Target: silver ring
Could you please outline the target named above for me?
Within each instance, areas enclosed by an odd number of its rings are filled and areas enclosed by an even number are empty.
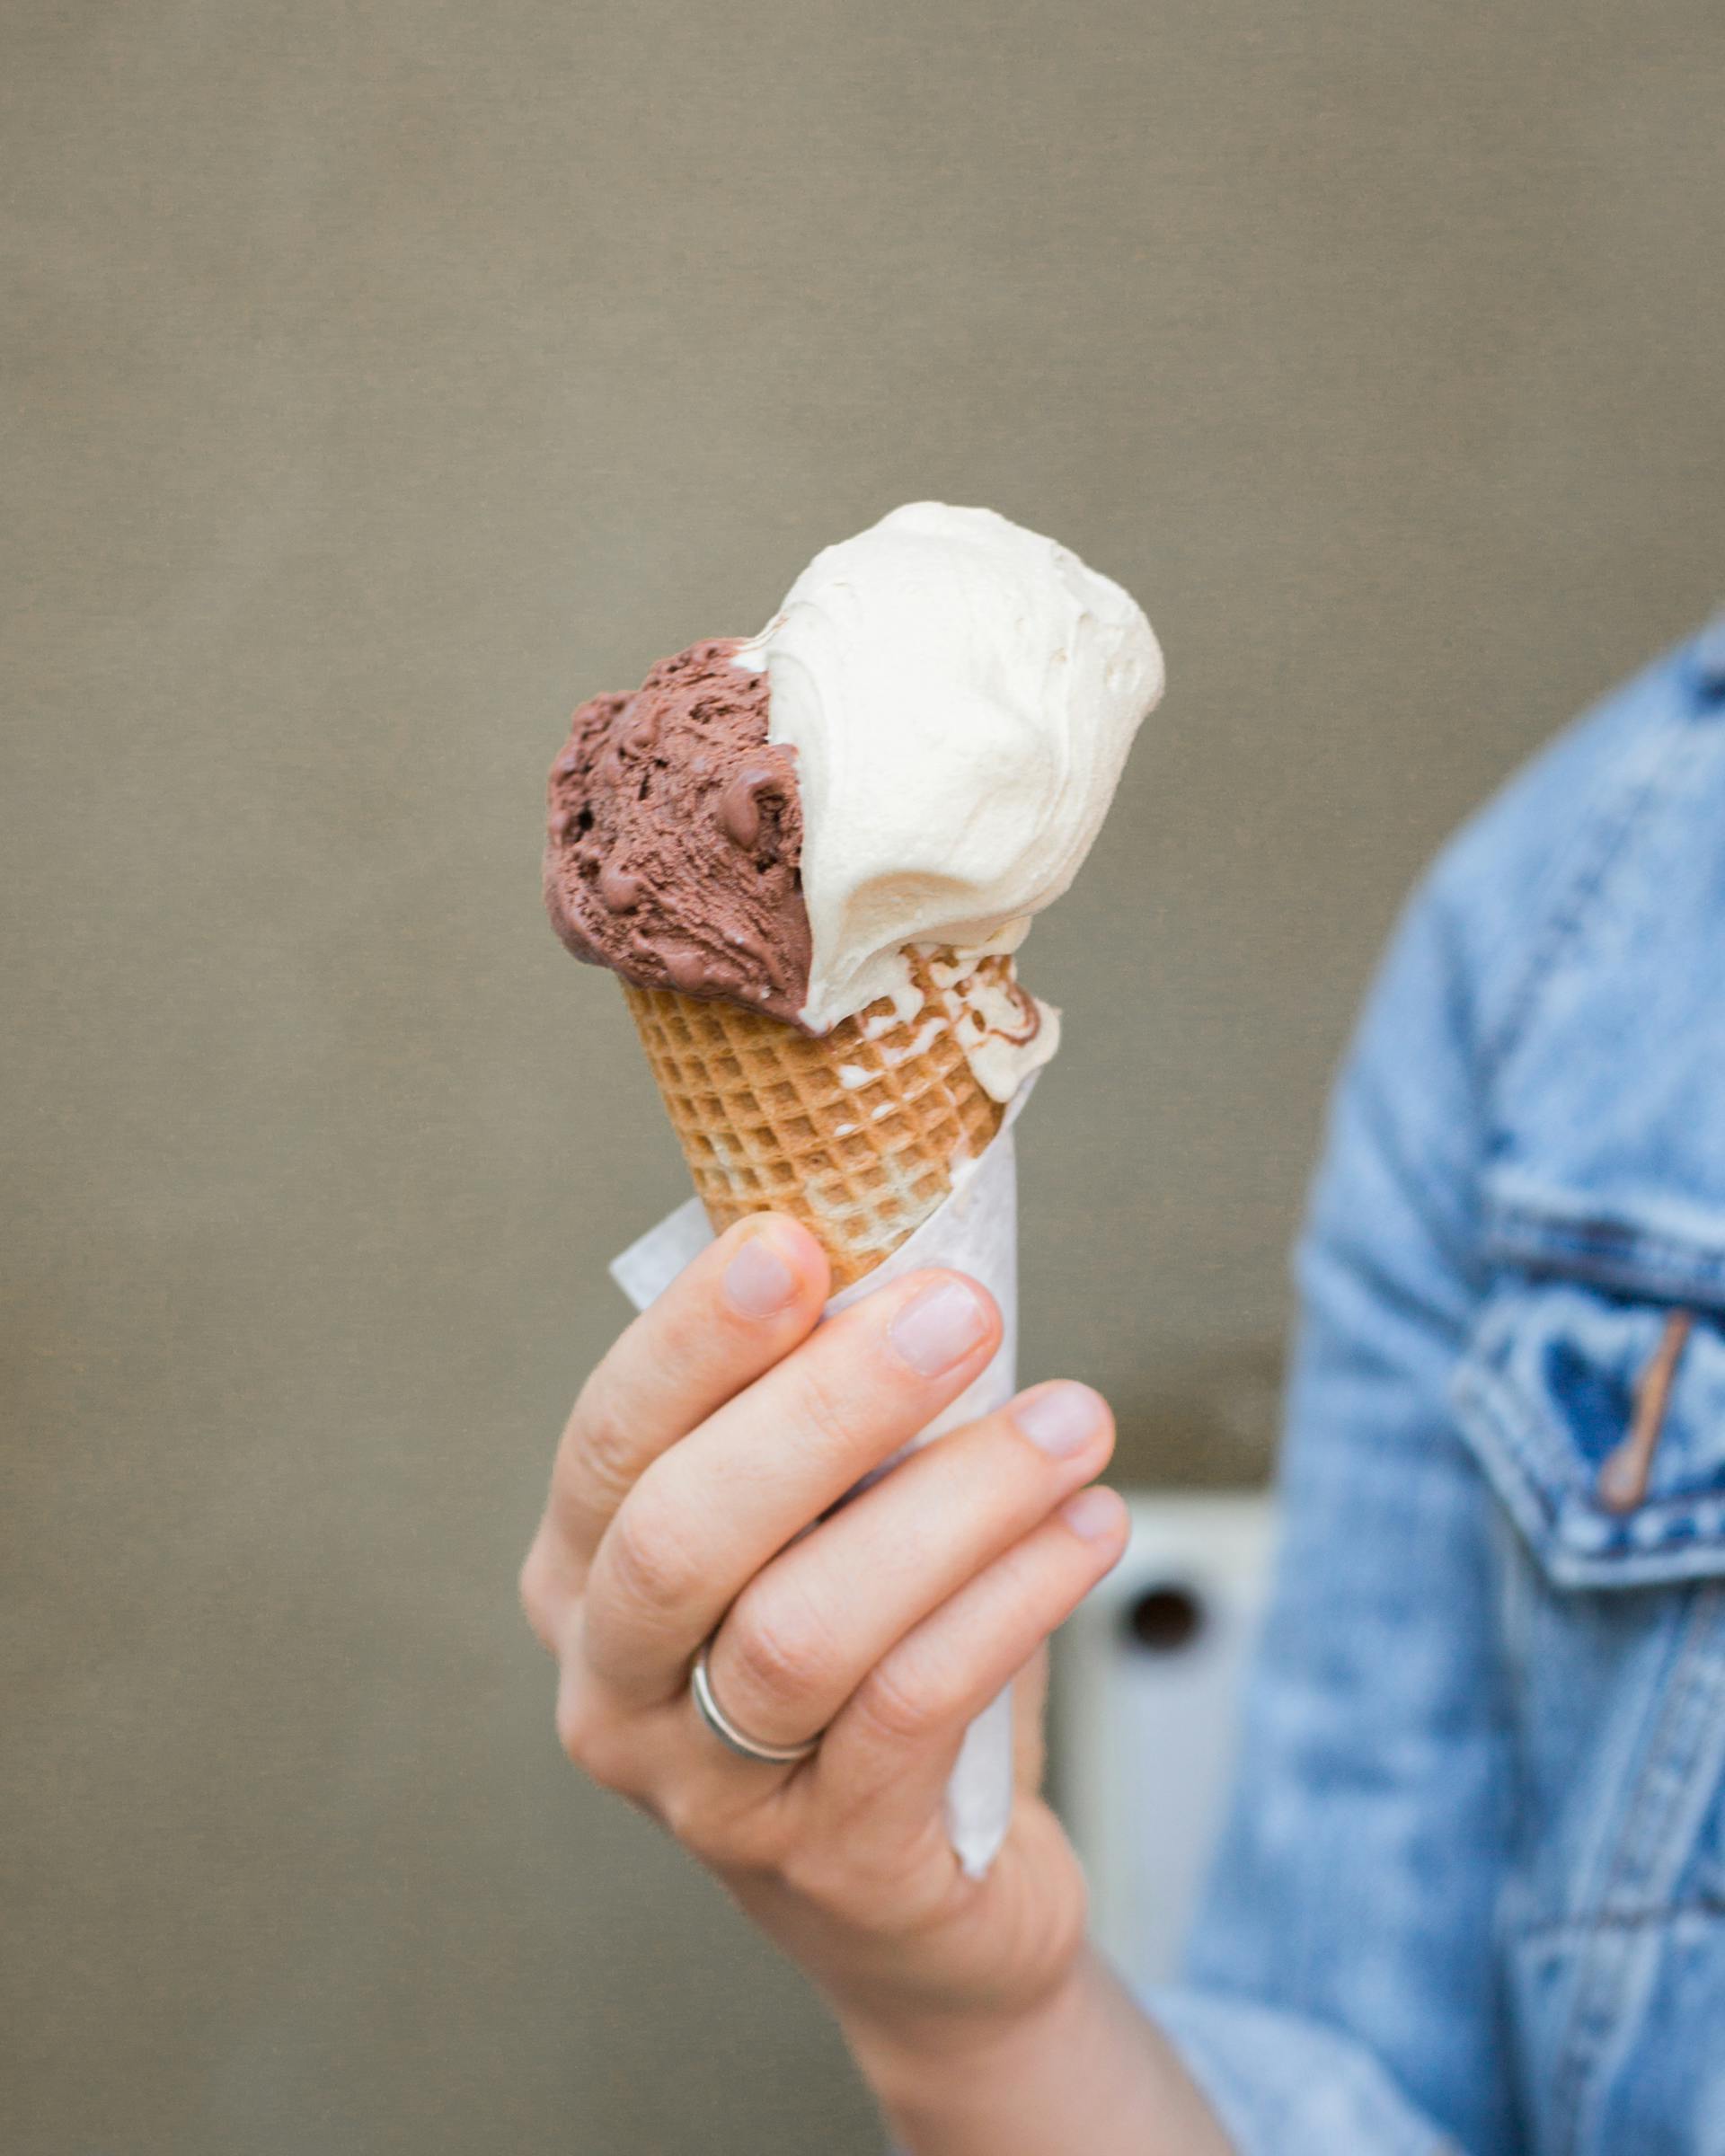
[[[699,1649],[691,1672],[690,1689],[698,1713],[712,1733],[736,1754],[759,1763],[791,1764],[810,1757],[819,1746],[822,1732],[788,1746],[769,1745],[749,1737],[729,1719],[714,1696],[708,1668],[709,1641]]]

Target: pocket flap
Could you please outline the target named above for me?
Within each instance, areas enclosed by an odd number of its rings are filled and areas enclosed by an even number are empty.
[[[1725,1575],[1725,1331],[1718,1316],[1697,1314],[1681,1345],[1646,1467],[1644,1493],[1632,1509],[1615,1510],[1601,1496],[1600,1472],[1635,1425],[1639,1392],[1666,1339],[1673,1305],[1624,1298],[1576,1281],[1532,1280],[1507,1285],[1491,1295],[1456,1376],[1454,1392],[1462,1430],[1529,1545],[1553,1582],[1568,1586],[1628,1587]]]

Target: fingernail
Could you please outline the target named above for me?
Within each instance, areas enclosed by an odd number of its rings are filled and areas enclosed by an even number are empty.
[[[1102,1402],[1088,1386],[1065,1381],[1047,1387],[1013,1407],[1013,1418],[1030,1441],[1051,1458],[1065,1459],[1083,1450],[1095,1436],[1102,1420]]]
[[[932,1284],[899,1311],[889,1328],[889,1336],[897,1353],[917,1374],[933,1378],[951,1368],[981,1342],[989,1326],[982,1302],[968,1285],[951,1279]]]
[[[762,1319],[784,1308],[794,1297],[798,1285],[796,1273],[774,1248],[769,1233],[756,1233],[745,1241],[730,1260],[723,1277],[724,1290],[732,1305],[745,1317]]]
[[[1065,1524],[1075,1533],[1084,1540],[1101,1540],[1117,1531],[1122,1515],[1122,1500],[1116,1492],[1101,1486],[1093,1486],[1077,1493],[1059,1508]]]

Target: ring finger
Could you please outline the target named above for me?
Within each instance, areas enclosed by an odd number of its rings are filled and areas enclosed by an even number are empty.
[[[997,1411],[922,1450],[786,1551],[749,1583],[721,1623],[709,1650],[708,1673],[714,1699],[736,1727],[766,1746],[794,1745],[830,1723],[871,1670],[904,1635],[1048,1515],[1058,1503],[1101,1471],[1112,1447],[1112,1422],[1105,1402],[1085,1385],[1060,1382],[1037,1388]]]

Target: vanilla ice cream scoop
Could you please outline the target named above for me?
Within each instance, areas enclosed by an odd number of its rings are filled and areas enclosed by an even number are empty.
[[[1137,729],[1163,690],[1163,654],[1145,614],[1124,590],[1064,548],[988,510],[928,502],[903,506],[856,536],[822,551],[799,577],[767,629],[733,652],[734,665],[767,675],[767,741],[793,750],[802,824],[801,891],[811,935],[807,994],[798,1019],[816,1033],[903,989],[906,944],[949,945],[961,953],[1011,951],[1023,938],[1032,915],[1066,890],[1100,829]]]

